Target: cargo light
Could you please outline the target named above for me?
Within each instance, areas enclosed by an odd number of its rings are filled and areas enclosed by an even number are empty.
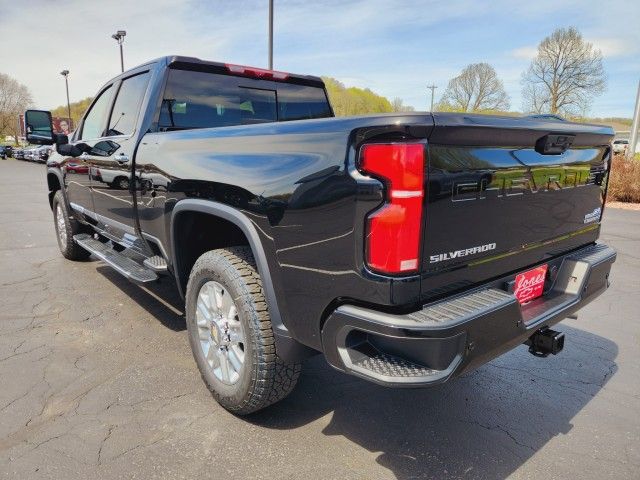
[[[386,183],[386,202],[368,216],[365,246],[367,264],[374,271],[391,274],[409,273],[418,271],[424,191],[424,144],[413,144],[392,143],[388,144],[368,144],[361,148],[360,167],[363,172],[379,178]]]
[[[285,72],[276,71],[246,66],[231,64],[225,64],[225,65],[229,72],[245,76],[263,79],[284,80],[289,79],[289,74]]]

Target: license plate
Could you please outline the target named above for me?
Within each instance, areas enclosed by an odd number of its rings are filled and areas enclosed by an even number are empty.
[[[541,296],[543,292],[547,270],[547,266],[546,264],[519,274],[515,277],[514,288],[514,294],[522,305],[523,304]]]

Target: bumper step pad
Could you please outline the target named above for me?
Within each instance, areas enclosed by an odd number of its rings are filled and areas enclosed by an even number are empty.
[[[408,318],[420,323],[438,324],[445,323],[461,323],[495,309],[500,308],[512,302],[513,302],[513,295],[501,290],[490,288],[484,290],[458,297],[451,300],[444,301],[428,306],[417,312],[407,315]]]
[[[407,377],[411,378],[416,377],[428,377],[437,373],[437,371],[415,364],[403,359],[384,353],[378,352],[373,356],[365,356],[360,359],[353,361],[353,366],[363,370],[375,373],[383,377]]]
[[[91,236],[87,234],[77,234],[72,239],[79,245],[109,265],[128,279],[137,283],[147,283],[152,282],[158,279],[158,275],[152,270],[141,265],[123,253],[117,252],[108,245],[95,239]]]

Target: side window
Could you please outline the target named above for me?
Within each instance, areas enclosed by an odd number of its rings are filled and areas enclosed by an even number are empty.
[[[117,95],[112,112],[108,130],[106,136],[129,135],[134,132],[140,107],[145,94],[150,76],[149,71],[126,79],[122,83]]]
[[[108,108],[110,104],[113,93],[113,88],[110,86],[102,92],[91,108],[84,121],[79,139],[83,140],[87,140],[99,138],[103,136],[104,129]]]

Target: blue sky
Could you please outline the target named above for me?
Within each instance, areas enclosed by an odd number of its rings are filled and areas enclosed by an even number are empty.
[[[520,76],[527,67],[538,43],[557,27],[575,26],[604,54],[608,85],[606,93],[597,99],[589,113],[594,116],[631,116],[640,74],[640,2],[624,1],[474,1],[466,0],[439,2],[426,1],[356,0],[328,1],[275,0],[275,68],[280,70],[332,76],[351,86],[367,87],[390,98],[398,97],[420,111],[428,108],[429,96],[426,85],[437,84],[436,101],[450,80],[467,64],[484,61],[494,65],[510,96],[513,111],[522,108]],[[267,0],[178,2],[174,0],[112,0],[100,3],[77,0],[64,0],[55,2],[36,1],[3,5],[0,26],[4,38],[20,39],[15,48],[0,48],[0,68],[29,86],[38,107],[51,108],[64,103],[64,82],[58,72],[67,67],[71,72],[69,78],[72,101],[94,94],[99,85],[118,72],[119,60],[116,44],[109,36],[118,29],[126,29],[125,64],[130,67],[149,59],[168,54],[177,54],[265,67],[267,60]],[[23,26],[35,23],[41,26],[24,31]]]

